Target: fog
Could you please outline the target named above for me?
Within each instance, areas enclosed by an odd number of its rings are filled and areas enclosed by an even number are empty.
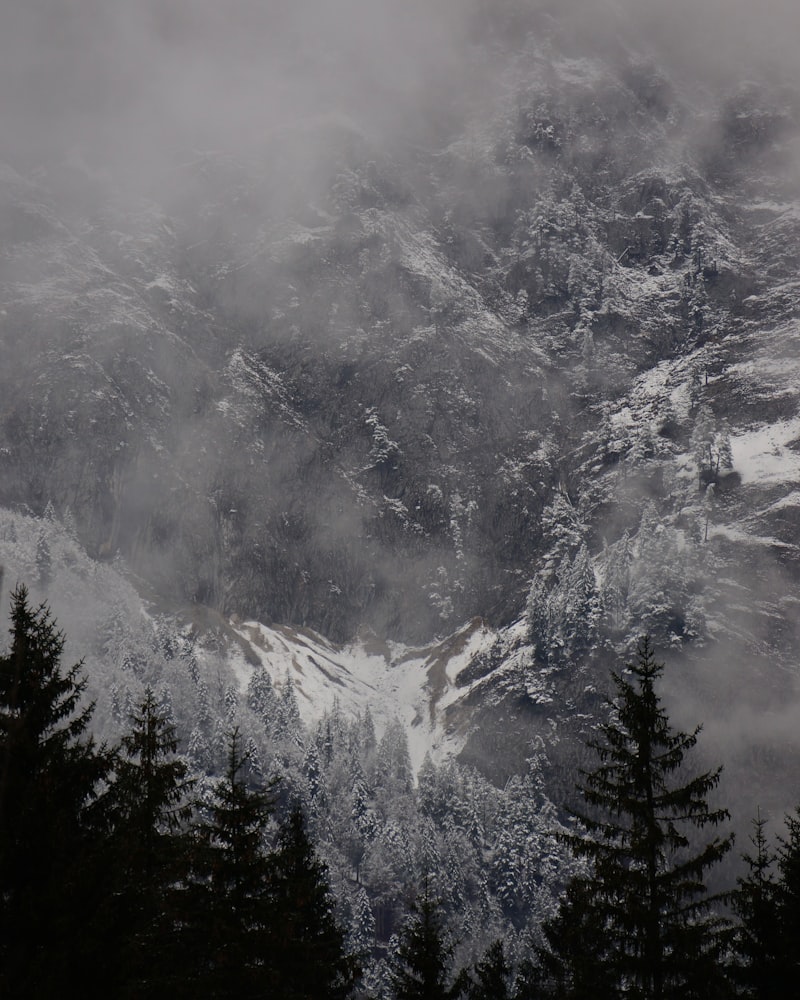
[[[387,132],[454,79],[462,83],[467,73],[461,61],[461,20],[458,0],[438,0],[433,5],[422,0],[333,0],[232,0],[224,5],[203,0],[110,0],[35,0],[28,4],[5,5],[0,17],[0,82],[4,97],[2,108],[2,152],[19,162],[68,151],[130,173],[165,164],[176,151],[195,146],[244,153],[257,150],[272,130],[330,113],[347,114]]]
[[[354,357],[367,290],[394,310],[398,343],[407,321],[429,330],[436,320],[424,280],[409,290],[367,242],[339,246],[365,254],[350,272],[374,270],[374,285],[353,291],[326,260],[305,262],[298,243],[295,271],[284,265],[273,295],[268,254],[249,273],[223,245],[262,250],[246,223],[263,223],[230,206],[224,171],[197,195],[178,166],[209,150],[267,163],[271,198],[309,202],[331,176],[308,165],[334,155],[327,124],[343,123],[373,150],[442,149],[485,104],[509,98],[508,67],[516,59],[514,86],[524,89],[526,31],[555,39],[554,54],[650,59],[671,79],[682,101],[716,109],[750,77],[797,86],[800,6],[793,0],[350,0],[11,0],[0,6],[0,158],[25,175],[47,178],[50,166],[65,160],[135,196],[144,193],[163,203],[182,195],[183,219],[191,219],[193,204],[213,204],[213,227],[187,238],[190,273],[209,273],[223,319],[241,325],[230,344],[210,321],[190,315],[192,346],[218,336],[220,357],[276,312],[273,337],[288,337],[295,321],[310,344],[339,330],[343,374]],[[107,528],[107,548],[136,553],[139,527],[160,506],[168,524],[185,526],[187,555],[147,537],[148,576],[168,592],[178,578],[192,601],[227,607],[214,532],[232,548],[235,564],[245,563],[232,603],[247,591],[253,616],[270,607],[276,619],[348,630],[381,589],[389,595],[372,623],[377,630],[409,629],[402,617],[426,603],[446,557],[436,545],[398,557],[390,541],[365,541],[373,530],[349,483],[335,474],[319,494],[319,480],[298,476],[317,460],[313,442],[295,428],[262,429],[230,439],[217,428],[218,412],[195,404],[200,367],[178,349],[161,364],[172,390],[172,453],[178,457],[175,483],[164,474],[162,457],[133,459],[123,508],[133,528]],[[733,809],[745,825],[753,808],[753,791],[735,779],[771,769],[777,780],[762,793],[761,803],[774,817],[790,806],[796,785],[798,693],[793,676],[761,685],[769,657],[726,647],[701,649],[669,679],[669,706],[686,729],[704,721],[703,748],[710,761],[728,760]],[[444,364],[431,348],[428,371],[412,371],[427,396],[445,395],[449,381],[465,383],[480,403],[488,438],[505,433],[505,412],[522,400],[536,419],[529,383],[507,388],[508,403],[490,376],[438,371]],[[434,442],[419,415],[433,459],[403,485],[409,507],[430,502],[429,519],[444,538],[451,512],[434,506],[429,468],[446,469],[457,497],[468,472],[450,465],[455,429],[438,423]],[[487,154],[484,173],[467,161],[449,181],[460,191],[452,212],[482,223],[506,197]],[[448,563],[454,591],[481,577],[480,556],[467,545]],[[354,433],[340,463],[364,473],[371,446]],[[122,348],[103,332],[92,343],[93,359],[104,364]],[[395,411],[424,405],[393,381]],[[452,281],[441,312],[464,303],[465,286]],[[15,263],[25,281],[34,287],[39,273],[24,254]],[[330,597],[343,578],[351,586],[352,607]],[[752,594],[779,601],[783,578]],[[297,307],[285,289],[299,274],[303,279]],[[440,624],[431,609],[417,630],[425,635]],[[266,449],[258,475],[250,471],[256,444]],[[372,492],[392,499],[393,484],[380,481]],[[366,387],[357,404],[383,404]],[[245,562],[262,542],[272,556]],[[310,566],[318,572],[317,590],[303,580]],[[471,513],[466,507],[458,532],[469,533]],[[88,463],[89,497],[100,479]],[[779,767],[769,758],[777,744],[785,750]],[[800,636],[789,630],[784,646],[797,648]],[[220,244],[201,257],[210,233]],[[196,486],[192,503],[177,488]],[[454,425],[469,412],[453,405]],[[770,634],[751,631],[769,649]],[[98,424],[117,427],[106,411]],[[121,417],[114,437],[128,433]],[[354,406],[346,419],[360,426]],[[385,350],[375,335],[374,357]],[[165,356],[175,343],[163,337]],[[480,370],[474,356],[464,366]]]
[[[424,124],[442,128],[436,112],[450,113],[485,95],[502,74],[509,44],[486,45],[486,7],[492,8],[494,26],[506,24],[513,39],[520,12],[533,16],[537,30],[549,31],[556,20],[588,49],[618,36],[631,45],[637,38],[682,77],[733,82],[751,67],[791,71],[800,21],[797,5],[787,0],[677,0],[669,4],[629,0],[395,0],[181,0],[31,0],[3,5],[0,15],[0,156],[22,165],[65,153],[102,163],[132,179],[158,168],[187,147],[220,148],[240,153],[257,149],[271,131],[306,118],[333,113],[348,115],[386,139]]]

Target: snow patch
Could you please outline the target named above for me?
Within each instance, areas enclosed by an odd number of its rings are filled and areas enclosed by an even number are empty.
[[[393,719],[399,719],[407,731],[412,768],[417,772],[427,752],[435,759],[442,759],[460,751],[464,738],[445,727],[444,718],[446,710],[467,695],[480,680],[464,687],[456,687],[456,678],[478,652],[489,648],[496,638],[495,633],[476,620],[440,643],[418,649],[395,643],[361,640],[340,648],[314,632],[279,626],[268,627],[254,620],[233,625],[242,647],[232,652],[230,663],[242,690],[246,690],[256,662],[262,664],[276,687],[283,687],[288,672],[295,689],[302,718],[312,724],[336,703],[346,712],[362,712],[369,708],[379,735]]]
[[[760,536],[751,534],[740,528],[730,525],[709,526],[709,537],[723,537],[733,542],[792,550],[797,547],[772,536]]]
[[[765,513],[768,513],[788,508],[800,507],[800,490],[794,490],[768,507]]]
[[[800,417],[792,420],[775,422],[731,437],[733,465],[745,484],[760,483],[800,482],[800,454],[789,446],[800,437]]]

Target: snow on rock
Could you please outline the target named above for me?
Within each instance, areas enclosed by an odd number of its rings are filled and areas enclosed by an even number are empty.
[[[709,537],[723,537],[731,541],[746,545],[761,545],[776,548],[791,550],[795,550],[796,546],[791,545],[775,537],[755,535],[733,525],[718,525],[709,527]]]
[[[731,443],[734,469],[741,475],[743,483],[783,483],[800,482],[800,455],[793,446],[800,436],[800,417],[748,430],[731,437]]]
[[[370,635],[346,646],[337,646],[315,632],[280,626],[269,627],[254,621],[232,624],[242,645],[232,653],[231,664],[243,690],[247,687],[256,662],[262,664],[276,687],[283,686],[288,672],[294,686],[303,721],[313,723],[337,702],[344,712],[370,711],[379,734],[393,718],[402,721],[407,731],[412,767],[416,773],[428,751],[435,758],[452,755],[460,749],[464,738],[444,725],[445,710],[468,695],[477,682],[458,688],[455,679],[477,653],[490,647],[497,635],[477,618],[443,641],[419,648],[378,640]]]
[[[765,513],[770,513],[789,508],[800,507],[800,490],[794,490],[768,507]]]

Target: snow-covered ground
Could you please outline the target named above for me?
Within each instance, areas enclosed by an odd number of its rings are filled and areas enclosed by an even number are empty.
[[[253,620],[233,625],[242,647],[232,652],[231,664],[243,690],[247,687],[256,661],[262,664],[276,687],[284,685],[288,673],[294,685],[301,714],[306,722],[313,723],[337,702],[345,712],[371,711],[378,733],[395,717],[404,724],[408,736],[411,761],[415,774],[428,751],[435,759],[457,752],[464,738],[446,728],[443,721],[446,709],[468,694],[477,681],[463,687],[456,687],[456,677],[477,653],[491,645],[497,635],[478,621],[471,622],[442,642],[418,648],[366,639],[340,648],[316,633],[279,626],[268,627]]]
[[[800,453],[789,446],[800,438],[800,417],[764,425],[732,436],[731,443],[734,469],[741,475],[743,483],[758,483],[800,482]]]

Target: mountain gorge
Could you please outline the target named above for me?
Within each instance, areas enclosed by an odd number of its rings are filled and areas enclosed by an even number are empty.
[[[189,142],[149,138],[139,116],[102,109],[114,129],[143,127],[125,142],[137,183],[78,131],[73,145],[0,147],[0,558],[8,582],[23,578],[49,603],[88,664],[101,732],[118,729],[125,694],[154,679],[171,693],[185,750],[205,711],[224,721],[262,667],[279,692],[292,681],[309,727],[330,711],[374,712],[382,732],[398,717],[410,740],[412,770],[457,756],[495,791],[539,769],[549,803],[569,800],[584,737],[602,715],[608,673],[646,632],[667,663],[665,699],[680,724],[705,723],[703,751],[726,764],[725,794],[740,826],[761,806],[775,819],[794,806],[799,772],[797,638],[800,453],[798,302],[800,88],[783,63],[738,74],[712,72],[629,17],[625,6],[509,2],[434,7],[441,58],[424,46],[411,49],[412,73],[390,60],[377,88],[321,90],[315,104],[287,85],[289,113],[259,117],[253,100],[236,119],[248,141]],[[205,708],[185,670],[194,656],[214,710]],[[167,48],[182,27],[152,28]],[[383,39],[371,61],[392,50]]]

